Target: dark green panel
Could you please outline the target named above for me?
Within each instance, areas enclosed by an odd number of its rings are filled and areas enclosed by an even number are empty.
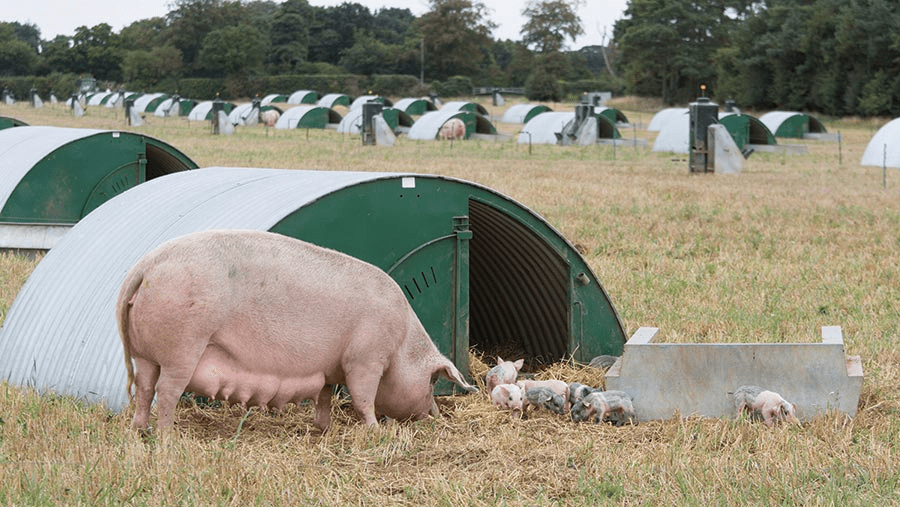
[[[146,157],[143,137],[124,133],[110,132],[90,136],[73,141],[57,149],[38,162],[21,180],[8,199],[0,215],[0,221],[35,223],[75,223],[83,217],[83,211],[96,188],[111,173],[122,167],[131,165]]]
[[[438,348],[465,371],[466,350],[471,346],[483,352],[516,347],[546,363],[572,356],[583,363],[600,354],[621,354],[627,336],[609,298],[581,256],[556,231],[528,209],[488,189],[463,182],[432,177],[415,177],[415,188],[403,188],[399,176],[349,186],[323,196],[284,218],[270,230],[351,254],[388,271],[401,286]],[[459,246],[467,234],[458,233],[454,226],[462,216],[468,216],[472,239]]]
[[[779,126],[775,134],[777,137],[796,138],[802,138],[808,131],[808,117],[805,115],[798,115],[789,116],[784,122],[782,122]]]

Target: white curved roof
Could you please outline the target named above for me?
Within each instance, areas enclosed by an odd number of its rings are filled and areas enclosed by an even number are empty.
[[[146,112],[146,107],[154,100],[160,97],[167,96],[163,93],[151,93],[142,95],[134,100],[134,107],[137,111],[142,112]]]
[[[537,107],[543,107],[536,104],[516,104],[509,107],[504,113],[501,120],[502,123],[525,123],[525,119],[532,110]]]
[[[279,129],[288,129],[295,128],[299,122],[306,114],[320,106],[308,105],[300,105],[291,108],[282,113],[276,122],[274,128]]]
[[[660,128],[659,133],[654,142],[652,150],[657,151],[680,153],[689,153],[689,139],[690,117],[686,108],[683,112],[670,114]]]
[[[228,116],[229,120],[232,125],[244,125],[249,116],[253,111],[253,103],[246,103],[238,105],[232,109]]]
[[[287,102],[289,104],[299,104],[304,103],[304,99],[308,96],[313,96],[314,98],[318,95],[316,92],[308,90],[299,90],[294,92],[288,97]]]
[[[523,144],[556,144],[560,141],[555,134],[562,133],[563,129],[567,124],[575,119],[575,112],[545,112],[534,117],[524,126],[518,137],[518,143]]]
[[[445,122],[452,118],[465,113],[464,111],[454,110],[445,111],[440,110],[426,113],[414,122],[408,133],[408,138],[416,140],[435,140],[441,128]]]
[[[203,101],[196,104],[194,108],[189,112],[188,119],[192,121],[205,120],[207,115],[210,111],[212,109],[213,101]]]
[[[164,241],[195,231],[219,228],[269,230],[286,216],[323,195],[356,183],[399,176],[392,173],[373,173],[237,168],[209,168],[175,173],[150,180],[109,200],[80,221],[44,258],[23,286],[7,315],[0,333],[0,377],[18,385],[29,385],[41,391],[78,396],[91,402],[104,401],[113,411],[126,407],[124,359],[115,319],[115,303],[119,288],[128,269],[143,255]]]
[[[338,100],[345,98],[349,99],[348,95],[337,93],[328,94],[319,99],[317,105],[324,107],[333,108]]]
[[[352,134],[360,134],[361,130],[363,111],[361,107],[354,109],[352,109],[343,117],[338,125],[337,130],[339,133]]]
[[[868,144],[861,158],[861,165],[867,166],[871,166],[900,168],[900,117],[889,122],[883,126],[877,131]]]
[[[688,108],[668,108],[662,110],[655,114],[647,128],[648,131],[660,131],[665,123],[667,123],[671,118],[676,117],[682,114],[687,114],[689,110]]]
[[[262,98],[260,102],[261,105],[266,105],[272,102],[276,99],[285,95],[281,94],[269,94]]]
[[[90,106],[98,106],[102,104],[103,99],[113,94],[115,92],[107,91],[105,92],[99,92],[92,95],[88,100],[87,105]]]

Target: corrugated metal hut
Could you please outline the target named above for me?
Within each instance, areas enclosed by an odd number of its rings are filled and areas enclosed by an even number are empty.
[[[480,114],[486,117],[489,113],[485,107],[479,103],[464,101],[451,101],[444,104],[440,109],[442,111],[466,111]]]
[[[576,112],[546,112],[535,116],[524,126],[518,137],[518,144],[562,144],[562,137],[564,132],[572,133],[574,123],[576,119]],[[592,115],[597,123],[597,139],[617,139],[621,137],[617,128],[607,115],[600,114],[596,108]],[[588,138],[588,142],[594,142]]]
[[[340,105],[349,108],[351,103],[350,95],[348,95],[337,93],[327,94],[318,100],[317,105],[322,107],[333,108]]]
[[[287,99],[287,104],[315,104],[318,100],[318,96],[317,92],[308,90],[299,90],[292,93]]]
[[[271,103],[287,103],[289,96],[284,94],[270,94],[263,97],[260,102],[262,106]]]
[[[364,95],[360,96],[353,100],[349,107],[352,110],[357,109],[361,109],[363,104],[368,102],[373,101],[381,103],[385,107],[392,107],[393,105],[392,101],[391,101],[385,97],[376,95]]]
[[[861,165],[868,166],[887,167],[900,168],[900,117],[889,122],[880,128],[873,136],[870,140],[861,158]]]
[[[412,126],[414,122],[413,118],[404,111],[394,108],[388,108],[382,109],[381,114],[387,123],[395,133],[402,131],[408,131]],[[352,109],[345,115],[341,119],[336,129],[340,133],[357,135],[361,133],[361,127],[363,119],[363,107]]]
[[[426,113],[417,120],[413,124],[408,133],[409,139],[422,140],[434,140],[438,137],[441,127],[448,121],[453,118],[459,118],[466,124],[466,139],[476,134],[480,134],[491,135],[496,134],[496,129],[487,118],[480,114],[462,110],[451,110],[447,111],[443,110]]]
[[[552,112],[552,110],[547,106],[539,104],[517,104],[508,108],[504,113],[501,120],[502,123],[519,123],[524,124],[529,122],[534,116],[547,112]]]
[[[719,121],[729,132],[734,139],[739,149],[743,149],[747,144],[762,145],[775,145],[777,142],[773,134],[759,118],[748,114],[742,113],[719,112]]]
[[[195,104],[188,115],[188,119],[191,121],[210,121],[212,113],[213,101],[203,101]],[[223,111],[228,115],[236,105],[236,104],[229,102],[223,102]]]
[[[816,118],[810,115],[798,112],[780,111],[772,111],[762,115],[759,119],[776,137],[795,138],[802,138],[808,134],[823,134],[828,131],[823,124]]]
[[[145,94],[138,97],[134,100],[134,107],[138,112],[154,113],[159,105],[167,99],[169,95],[162,93],[148,93],[150,94]]]
[[[299,105],[286,110],[278,119],[275,125],[275,129],[313,128],[322,129],[326,128],[329,124],[339,124],[341,120],[341,115],[332,109],[327,107],[307,105]]]
[[[21,290],[0,329],[0,377],[18,385],[100,401],[117,410],[126,404],[123,354],[115,320],[115,300],[126,271],[144,254],[166,240],[194,231],[221,228],[267,230],[303,239],[356,256],[383,269],[398,282],[438,348],[467,373],[469,348],[513,359],[524,357],[530,367],[571,357],[585,363],[598,354],[620,354],[627,339],[622,325],[601,284],[577,250],[539,215],[508,197],[480,185],[446,177],[411,174],[228,168],[210,168],[172,174],[140,185],[110,200],[79,223],[39,264]]]
[[[435,111],[439,108],[435,106],[434,102],[427,98],[403,98],[396,102],[393,107],[405,112],[410,115],[419,116],[431,111]]]
[[[0,248],[21,249],[48,249],[77,222],[108,199],[134,186],[163,175],[198,167],[191,159],[165,142],[133,132],[24,126],[0,131],[0,158],[3,162],[0,174]]]

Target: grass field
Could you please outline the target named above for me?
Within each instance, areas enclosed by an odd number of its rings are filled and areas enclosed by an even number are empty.
[[[611,298],[629,334],[641,326],[660,327],[660,340],[672,342],[819,342],[821,325],[842,325],[847,354],[861,356],[865,375],[857,417],[823,416],[799,427],[758,425],[745,419],[674,419],[621,427],[574,423],[544,412],[520,421],[492,408],[485,394],[439,398],[442,419],[364,428],[346,402],[334,406],[334,426],[324,435],[311,428],[312,408],[303,406],[278,414],[185,405],[172,438],[144,441],[129,428],[130,417],[71,399],[0,383],[0,505],[436,505],[881,505],[900,504],[900,391],[900,172],[858,165],[867,141],[886,120],[822,119],[829,130],[841,132],[842,142],[782,141],[808,145],[808,155],[753,153],[739,175],[688,175],[687,156],[652,152],[650,148],[527,146],[510,141],[418,142],[400,138],[394,148],[362,146],[358,138],[327,131],[240,129],[232,136],[211,136],[207,124],[151,117],[137,130],[178,147],[200,165],[408,172],[449,175],[492,187],[535,210],[581,250]],[[126,129],[121,112],[92,107],[84,118],[72,118],[63,107],[0,106],[0,113],[31,124]],[[6,254],[0,256],[0,311],[4,314],[37,261]],[[622,134],[652,142],[655,134],[643,129],[660,106],[629,98],[613,102],[637,125]],[[590,384],[603,382],[596,371],[563,362],[537,375]],[[472,351],[472,375],[483,376],[489,360]],[[514,136],[520,127],[494,123],[503,133]],[[553,104],[554,110],[569,110],[574,104]],[[486,105],[498,120],[503,109]]]

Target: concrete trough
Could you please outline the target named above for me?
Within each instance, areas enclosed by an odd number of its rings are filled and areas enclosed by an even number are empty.
[[[757,385],[780,394],[796,405],[797,415],[803,422],[835,409],[851,417],[855,416],[863,380],[860,356],[845,356],[842,332],[839,326],[822,327],[822,343],[739,343],[705,344],[652,343],[659,328],[641,327],[626,343],[623,354],[605,375],[607,390],[623,390],[632,396],[636,415],[639,421],[668,419],[674,416],[729,417],[737,416],[732,393],[741,385]]]

